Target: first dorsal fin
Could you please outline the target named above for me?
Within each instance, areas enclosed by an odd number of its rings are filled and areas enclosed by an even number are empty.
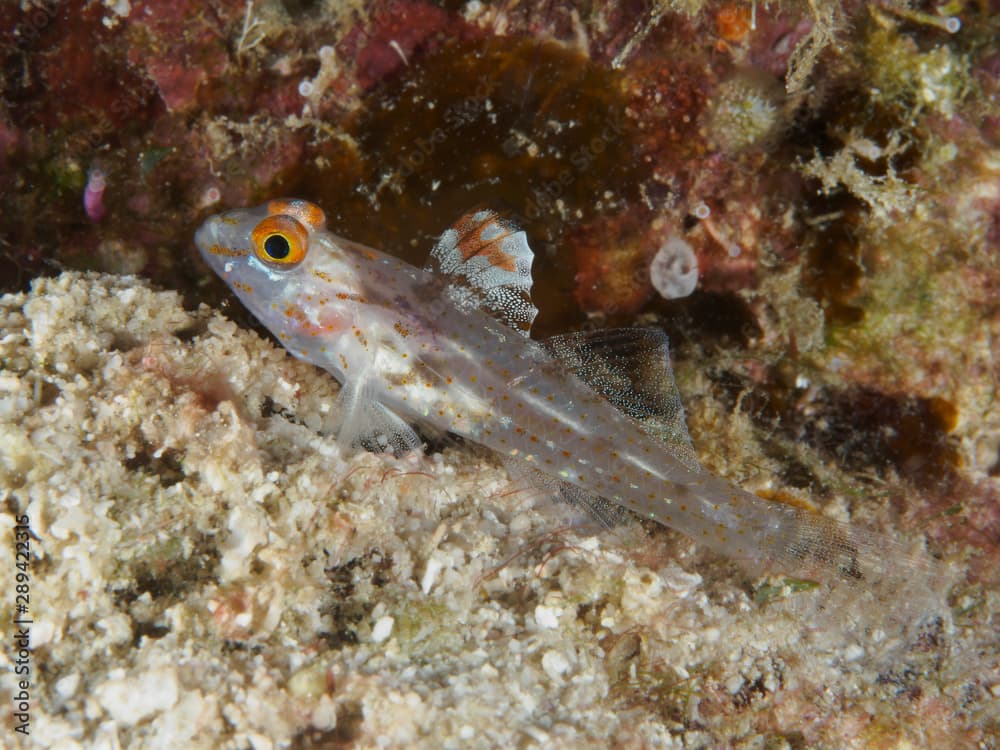
[[[432,250],[425,269],[448,278],[447,292],[452,301],[464,307],[475,307],[487,312],[501,322],[525,336],[529,336],[531,326],[538,312],[531,299],[531,268],[534,256],[523,231],[491,210],[483,209],[465,214],[449,229],[443,233]]]

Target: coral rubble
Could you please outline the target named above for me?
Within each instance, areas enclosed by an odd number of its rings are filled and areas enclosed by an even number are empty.
[[[978,621],[997,611],[996,593],[972,586],[958,603],[968,611],[949,614],[908,643],[871,636],[819,611],[821,592],[791,594],[795,607],[767,604],[783,587],[752,592],[732,567],[693,553],[691,543],[666,531],[627,544],[618,536],[563,523],[540,497],[518,490],[493,461],[462,448],[399,460],[362,453],[345,457],[329,434],[335,385],[326,376],[206,308],[186,312],[173,292],[155,292],[134,277],[67,274],[2,299],[4,396],[0,402],[0,478],[8,505],[29,516],[32,532],[33,739],[39,746],[68,748],[115,742],[131,747],[322,746],[326,743],[438,747],[572,744],[581,747],[633,744],[700,746],[734,738],[793,744],[849,736],[875,744],[890,725],[910,737],[976,741],[991,698],[968,670]],[[12,548],[3,546],[4,569],[13,567]]]

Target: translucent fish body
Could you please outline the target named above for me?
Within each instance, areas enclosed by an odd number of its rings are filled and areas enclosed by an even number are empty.
[[[891,574],[890,546],[884,538],[787,505],[768,502],[700,469],[687,435],[662,332],[649,329],[627,329],[561,336],[541,342],[526,337],[536,312],[530,298],[532,254],[523,234],[486,210],[465,216],[438,241],[424,270],[328,232],[321,209],[304,201],[284,200],[213,216],[199,230],[195,240],[206,262],[221,276],[251,312],[296,356],[328,371],[342,384],[343,444],[401,452],[419,445],[410,423],[421,422],[483,444],[515,462],[608,524],[625,510],[680,531],[712,549],[737,558],[767,562],[787,575],[851,583],[872,583]]]

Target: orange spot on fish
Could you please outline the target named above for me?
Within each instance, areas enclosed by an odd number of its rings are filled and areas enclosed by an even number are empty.
[[[336,293],[337,298],[342,301],[351,301],[356,302],[362,304],[366,304],[367,300],[361,295],[351,294],[343,292]]]
[[[209,252],[214,255],[225,257],[239,257],[246,256],[249,251],[247,250],[242,250],[221,245],[214,244],[209,247]]]
[[[327,273],[318,269],[312,269],[311,272],[313,275],[328,283],[333,283],[333,278]]]
[[[325,224],[325,214],[316,204],[300,199],[291,200],[271,200],[267,206],[268,213],[290,216],[314,229],[322,228]]]

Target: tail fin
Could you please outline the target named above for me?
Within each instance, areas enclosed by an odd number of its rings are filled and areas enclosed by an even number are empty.
[[[946,610],[944,593],[950,582],[948,569],[925,553],[917,552],[910,546],[881,534],[782,503],[770,502],[741,491],[747,498],[741,505],[753,511],[742,515],[768,520],[748,526],[754,543],[749,546],[752,567],[761,566],[789,581],[813,581],[820,584],[820,608],[835,618],[869,630],[908,631],[918,628]]]

